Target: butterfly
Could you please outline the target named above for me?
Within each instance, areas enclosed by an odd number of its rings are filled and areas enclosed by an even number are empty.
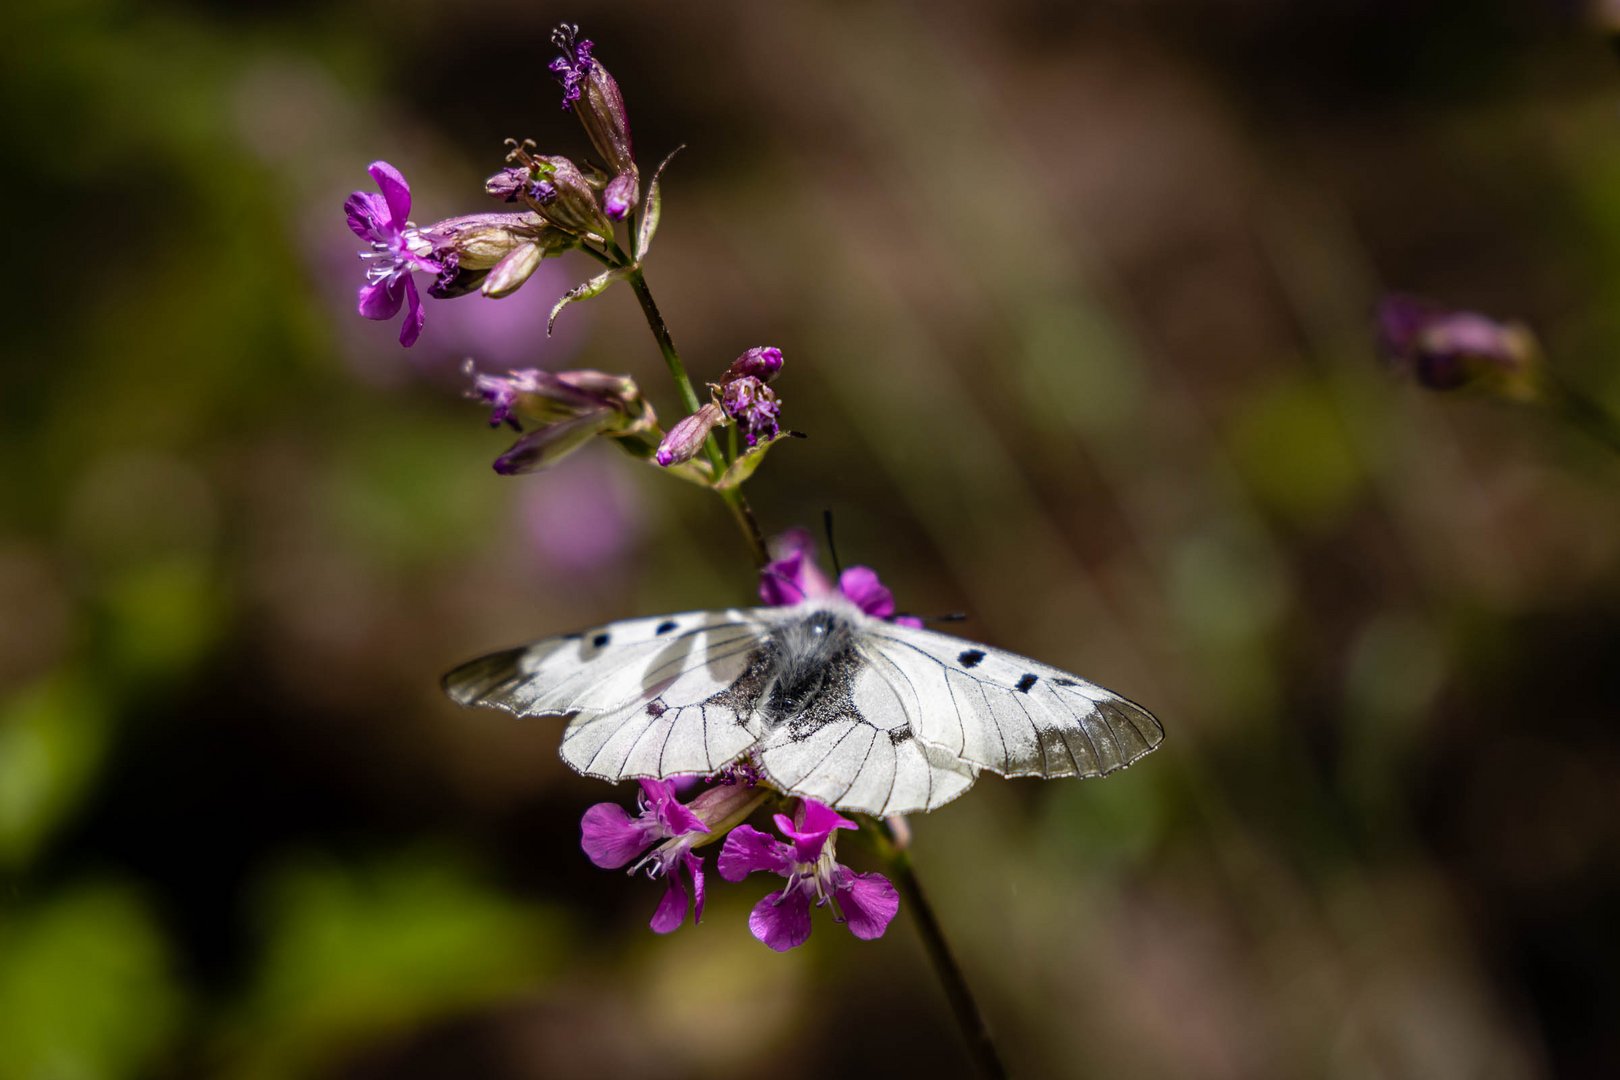
[[[562,759],[579,773],[609,781],[712,774],[747,760],[784,793],[813,798],[838,810],[888,815],[934,810],[965,792],[985,769],[1010,777],[1099,777],[1128,766],[1161,744],[1164,729],[1147,709],[1074,675],[990,646],[873,617],[835,593],[788,606],[693,612],[620,621],[494,653],[461,665],[444,676],[444,689],[458,704],[500,707],[520,716],[569,716],[560,747]]]

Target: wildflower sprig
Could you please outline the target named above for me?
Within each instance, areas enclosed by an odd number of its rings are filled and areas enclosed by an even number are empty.
[[[871,618],[915,625],[917,620],[896,615],[893,596],[870,568],[851,567],[831,581],[817,568],[807,534],[785,533],[772,560],[762,531],[742,491],[771,448],[788,437],[777,381],[785,369],[784,353],[773,345],[747,348],[705,382],[701,397],[646,280],[644,267],[663,212],[661,180],[673,152],[645,177],[636,160],[624,95],[591,41],[574,24],[562,24],[551,37],[560,54],[548,66],[561,88],[561,107],[579,119],[596,159],[545,152],[531,140],[507,139],[504,162],[484,183],[485,195],[502,203],[503,211],[447,218],[421,228],[410,220],[411,190],[399,170],[380,160],[369,168],[379,192],[356,191],[345,205],[350,230],[368,243],[366,279],[356,302],[362,316],[387,320],[405,309],[401,345],[417,343],[427,318],[414,275],[432,275],[428,298],[444,301],[476,292],[498,300],[524,286],[544,259],[578,251],[602,268],[558,299],[546,321],[547,336],[566,309],[625,283],[635,297],[680,399],[680,418],[665,429],[637,381],[626,375],[593,370],[489,372],[467,360],[468,396],[488,406],[490,426],[511,428],[519,437],[493,464],[503,476],[541,470],[600,437],[648,466],[715,491],[735,519],[759,574],[759,595],[767,605],[790,605],[836,592]],[[747,924],[755,937],[775,951],[793,949],[809,939],[814,909],[822,908],[860,939],[882,938],[906,898],[967,1039],[987,1075],[1005,1074],[906,855],[904,822],[851,819],[809,796],[773,786],[757,763],[745,757],[711,777],[664,776],[642,780],[634,809],[606,801],[588,808],[581,821],[581,848],[594,865],[648,876],[664,885],[649,925],[661,934],[702,919],[708,888],[707,855],[717,845],[719,877],[736,883],[760,874],[781,879],[754,905]],[[862,829],[873,838],[888,874],[853,871],[839,860],[837,836]],[[775,835],[747,822],[770,807]]]
[[[546,468],[598,437],[609,438],[626,452],[677,477],[715,490],[737,521],[757,566],[768,560],[764,538],[741,489],[779,438],[781,402],[769,384],[783,367],[781,350],[767,346],[746,350],[709,389],[710,402],[701,401],[641,269],[661,217],[660,179],[673,153],[660,162],[643,190],[624,99],[616,81],[575,25],[563,24],[551,38],[561,53],[549,66],[562,88],[562,107],[577,116],[599,160],[580,163],[563,154],[543,153],[532,140],[507,139],[504,164],[484,182],[485,193],[514,209],[444,219],[422,228],[410,220],[411,190],[400,170],[381,160],[369,168],[380,192],[356,191],[345,205],[349,227],[371,246],[361,253],[368,270],[356,306],[366,318],[389,319],[406,310],[399,341],[408,348],[419,340],[427,315],[414,275],[432,274],[429,297],[448,300],[475,292],[499,300],[525,285],[544,259],[577,250],[603,265],[601,271],[561,296],[546,322],[548,336],[565,309],[625,281],[637,298],[679,395],[684,418],[665,432],[632,379],[599,372],[544,373],[532,368],[494,376],[467,365],[473,383],[468,396],[487,401],[509,401],[500,418],[526,434],[493,464],[505,476]],[[741,436],[722,444],[715,432],[733,426]]]

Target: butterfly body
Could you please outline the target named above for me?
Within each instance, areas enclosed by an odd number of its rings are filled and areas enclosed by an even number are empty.
[[[1142,707],[1068,673],[992,647],[875,618],[836,594],[784,607],[697,612],[619,622],[482,657],[447,674],[445,690],[462,705],[492,705],[526,716],[571,716],[560,751],[566,763],[582,773],[610,780],[713,773],[750,755],[773,785],[848,811],[889,814],[935,809],[964,792],[984,768],[1009,776],[1100,776],[1126,766],[1159,745],[1164,731]]]

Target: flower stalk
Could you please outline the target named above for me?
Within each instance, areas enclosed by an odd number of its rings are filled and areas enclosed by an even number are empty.
[[[956,960],[937,917],[927,899],[904,846],[900,843],[893,823],[879,824],[863,817],[864,831],[883,860],[909,911],[937,976],[948,1000],[959,1030],[981,1073],[987,1077],[1002,1080],[1008,1073],[963,972]]]
[[[632,264],[627,267],[626,279],[635,295],[688,413],[697,413],[701,404],[667,327],[639,266]],[[730,510],[749,548],[756,567],[762,567],[770,560],[763,534],[746,498],[737,488],[717,488],[717,492]],[[725,472],[726,460],[717,438],[711,433],[705,438],[704,451],[718,480]],[[622,258],[623,252],[615,246],[614,251]]]

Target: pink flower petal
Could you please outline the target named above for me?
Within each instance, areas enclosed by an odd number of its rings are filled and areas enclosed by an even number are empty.
[[[717,861],[720,875],[726,880],[736,882],[757,871],[764,871],[785,876],[791,871],[790,847],[748,825],[739,825],[727,836]]]
[[[388,319],[397,314],[404,299],[404,290],[396,279],[386,279],[360,287],[358,295],[358,312],[367,319],[380,320]]]
[[[785,606],[828,595],[832,592],[832,586],[814,562],[814,541],[810,533],[803,529],[790,529],[776,538],[772,547],[779,556],[762,569],[760,593],[763,602],[773,606]]]
[[[794,552],[780,559],[769,562],[762,570],[759,594],[763,602],[770,606],[789,606],[807,599],[809,595],[805,582],[804,557],[802,553]]]
[[[852,934],[861,940],[872,940],[882,936],[897,913],[900,901],[897,890],[883,875],[874,873],[859,874],[845,870],[836,895],[837,901]]]
[[[591,806],[581,819],[581,847],[595,865],[605,869],[615,869],[626,865],[648,847],[652,840],[647,829],[617,804],[604,802]]]
[[[649,924],[655,933],[666,934],[676,929],[684,922],[688,907],[689,896],[683,877],[683,867],[679,863],[671,867],[666,875],[666,889]]]
[[[703,867],[703,858],[688,852],[683,857],[687,871],[692,876],[694,897],[693,916],[694,925],[700,923],[702,918],[706,894],[705,889],[705,877]]]
[[[836,828],[855,829],[859,826],[825,805],[810,799],[802,799],[798,813],[799,821],[797,825],[785,815],[777,814],[774,818],[777,828],[792,841],[797,860],[801,862],[813,862],[819,857],[829,834]]]
[[[376,161],[369,166],[368,171],[378,185],[386,202],[393,231],[397,232],[404,227],[410,215],[411,199],[409,186],[400,172],[385,161]]]
[[[874,570],[863,566],[855,566],[844,570],[839,579],[839,590],[867,614],[879,618],[888,618],[894,614],[895,608],[892,592],[882,584]]]
[[[801,890],[796,889],[785,897],[775,891],[763,898],[752,910],[749,919],[750,930],[757,939],[775,951],[782,952],[801,945],[808,939],[811,929],[809,897]]]
[[[344,207],[349,227],[361,239],[369,241],[386,241],[389,234],[386,229],[388,210],[386,202],[380,195],[358,191],[351,194],[345,203]]]
[[[410,276],[406,275],[403,279],[407,305],[406,317],[403,321],[399,338],[401,346],[408,347],[413,346],[419,337],[425,321],[425,313],[416,286]]]
[[[640,782],[655,817],[662,828],[665,836],[672,837],[692,832],[709,832],[708,828],[697,814],[677,800],[675,783],[668,780],[642,779]]]

